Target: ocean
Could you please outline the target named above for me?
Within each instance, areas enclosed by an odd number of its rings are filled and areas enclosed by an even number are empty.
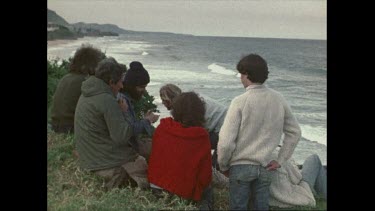
[[[163,84],[172,83],[177,85],[184,91],[194,91],[210,97],[228,106],[234,97],[241,94],[245,91],[241,83],[236,67],[239,60],[244,56],[250,53],[255,53],[260,55],[267,61],[270,73],[265,85],[278,91],[286,98],[302,129],[302,137],[293,155],[298,164],[302,164],[305,158],[314,153],[319,155],[323,164],[327,164],[327,54],[327,42],[322,40],[281,39],[259,38],[221,37],[197,36],[166,33],[154,33],[141,32],[132,34],[124,34],[117,37],[87,37],[59,45],[47,47],[47,59],[66,59],[74,55],[75,50],[83,43],[89,43],[106,52],[106,56],[112,56],[119,62],[128,65],[132,61],[140,61],[149,72],[151,80],[147,87],[148,92],[155,97],[155,102],[162,118],[170,115],[161,103],[158,90]],[[159,121],[154,124],[159,125]]]

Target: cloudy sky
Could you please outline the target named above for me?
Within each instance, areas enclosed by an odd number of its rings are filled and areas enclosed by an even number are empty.
[[[327,0],[48,0],[47,3],[48,8],[56,12],[70,23],[82,22],[91,23],[108,23],[115,24],[124,29],[140,31],[155,31],[179,33],[196,35],[219,36],[252,37],[282,38],[315,39],[326,40],[327,34]]]

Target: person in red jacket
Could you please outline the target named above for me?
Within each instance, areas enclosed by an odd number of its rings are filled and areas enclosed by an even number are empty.
[[[200,209],[211,209],[213,200],[212,189],[210,185],[212,178],[212,172],[211,147],[208,133],[204,128],[205,103],[195,92],[186,92],[176,97],[173,103],[172,117],[163,118],[154,133],[153,137],[152,148],[149,160],[148,179],[153,190],[163,190],[186,199],[190,199],[199,202]]]

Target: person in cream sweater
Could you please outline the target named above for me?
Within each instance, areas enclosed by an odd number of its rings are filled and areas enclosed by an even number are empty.
[[[247,91],[233,99],[229,107],[223,124],[219,133],[218,152],[218,162],[221,170],[224,174],[229,175],[229,185],[230,209],[233,210],[239,209],[244,210],[248,209],[248,205],[249,197],[254,194],[255,201],[253,209],[258,210],[269,210],[269,188],[273,172],[282,165],[290,158],[301,136],[301,130],[296,119],[292,113],[291,109],[282,95],[274,90],[267,87],[263,84],[268,77],[268,71],[267,62],[260,56],[256,54],[251,54],[241,59],[237,65],[237,69],[241,75],[241,81]],[[282,146],[276,160],[271,159],[271,155],[280,143],[282,139]],[[252,193],[252,186],[256,187]]]

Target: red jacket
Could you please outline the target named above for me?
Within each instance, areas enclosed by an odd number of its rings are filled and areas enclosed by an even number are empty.
[[[153,136],[152,150],[149,160],[148,176],[149,182],[154,184],[170,192],[187,199],[200,200],[203,190],[210,184],[212,176],[211,157],[211,149],[208,132],[202,127],[193,127],[185,128],[179,123],[170,117],[161,119],[159,126],[157,127]]]

